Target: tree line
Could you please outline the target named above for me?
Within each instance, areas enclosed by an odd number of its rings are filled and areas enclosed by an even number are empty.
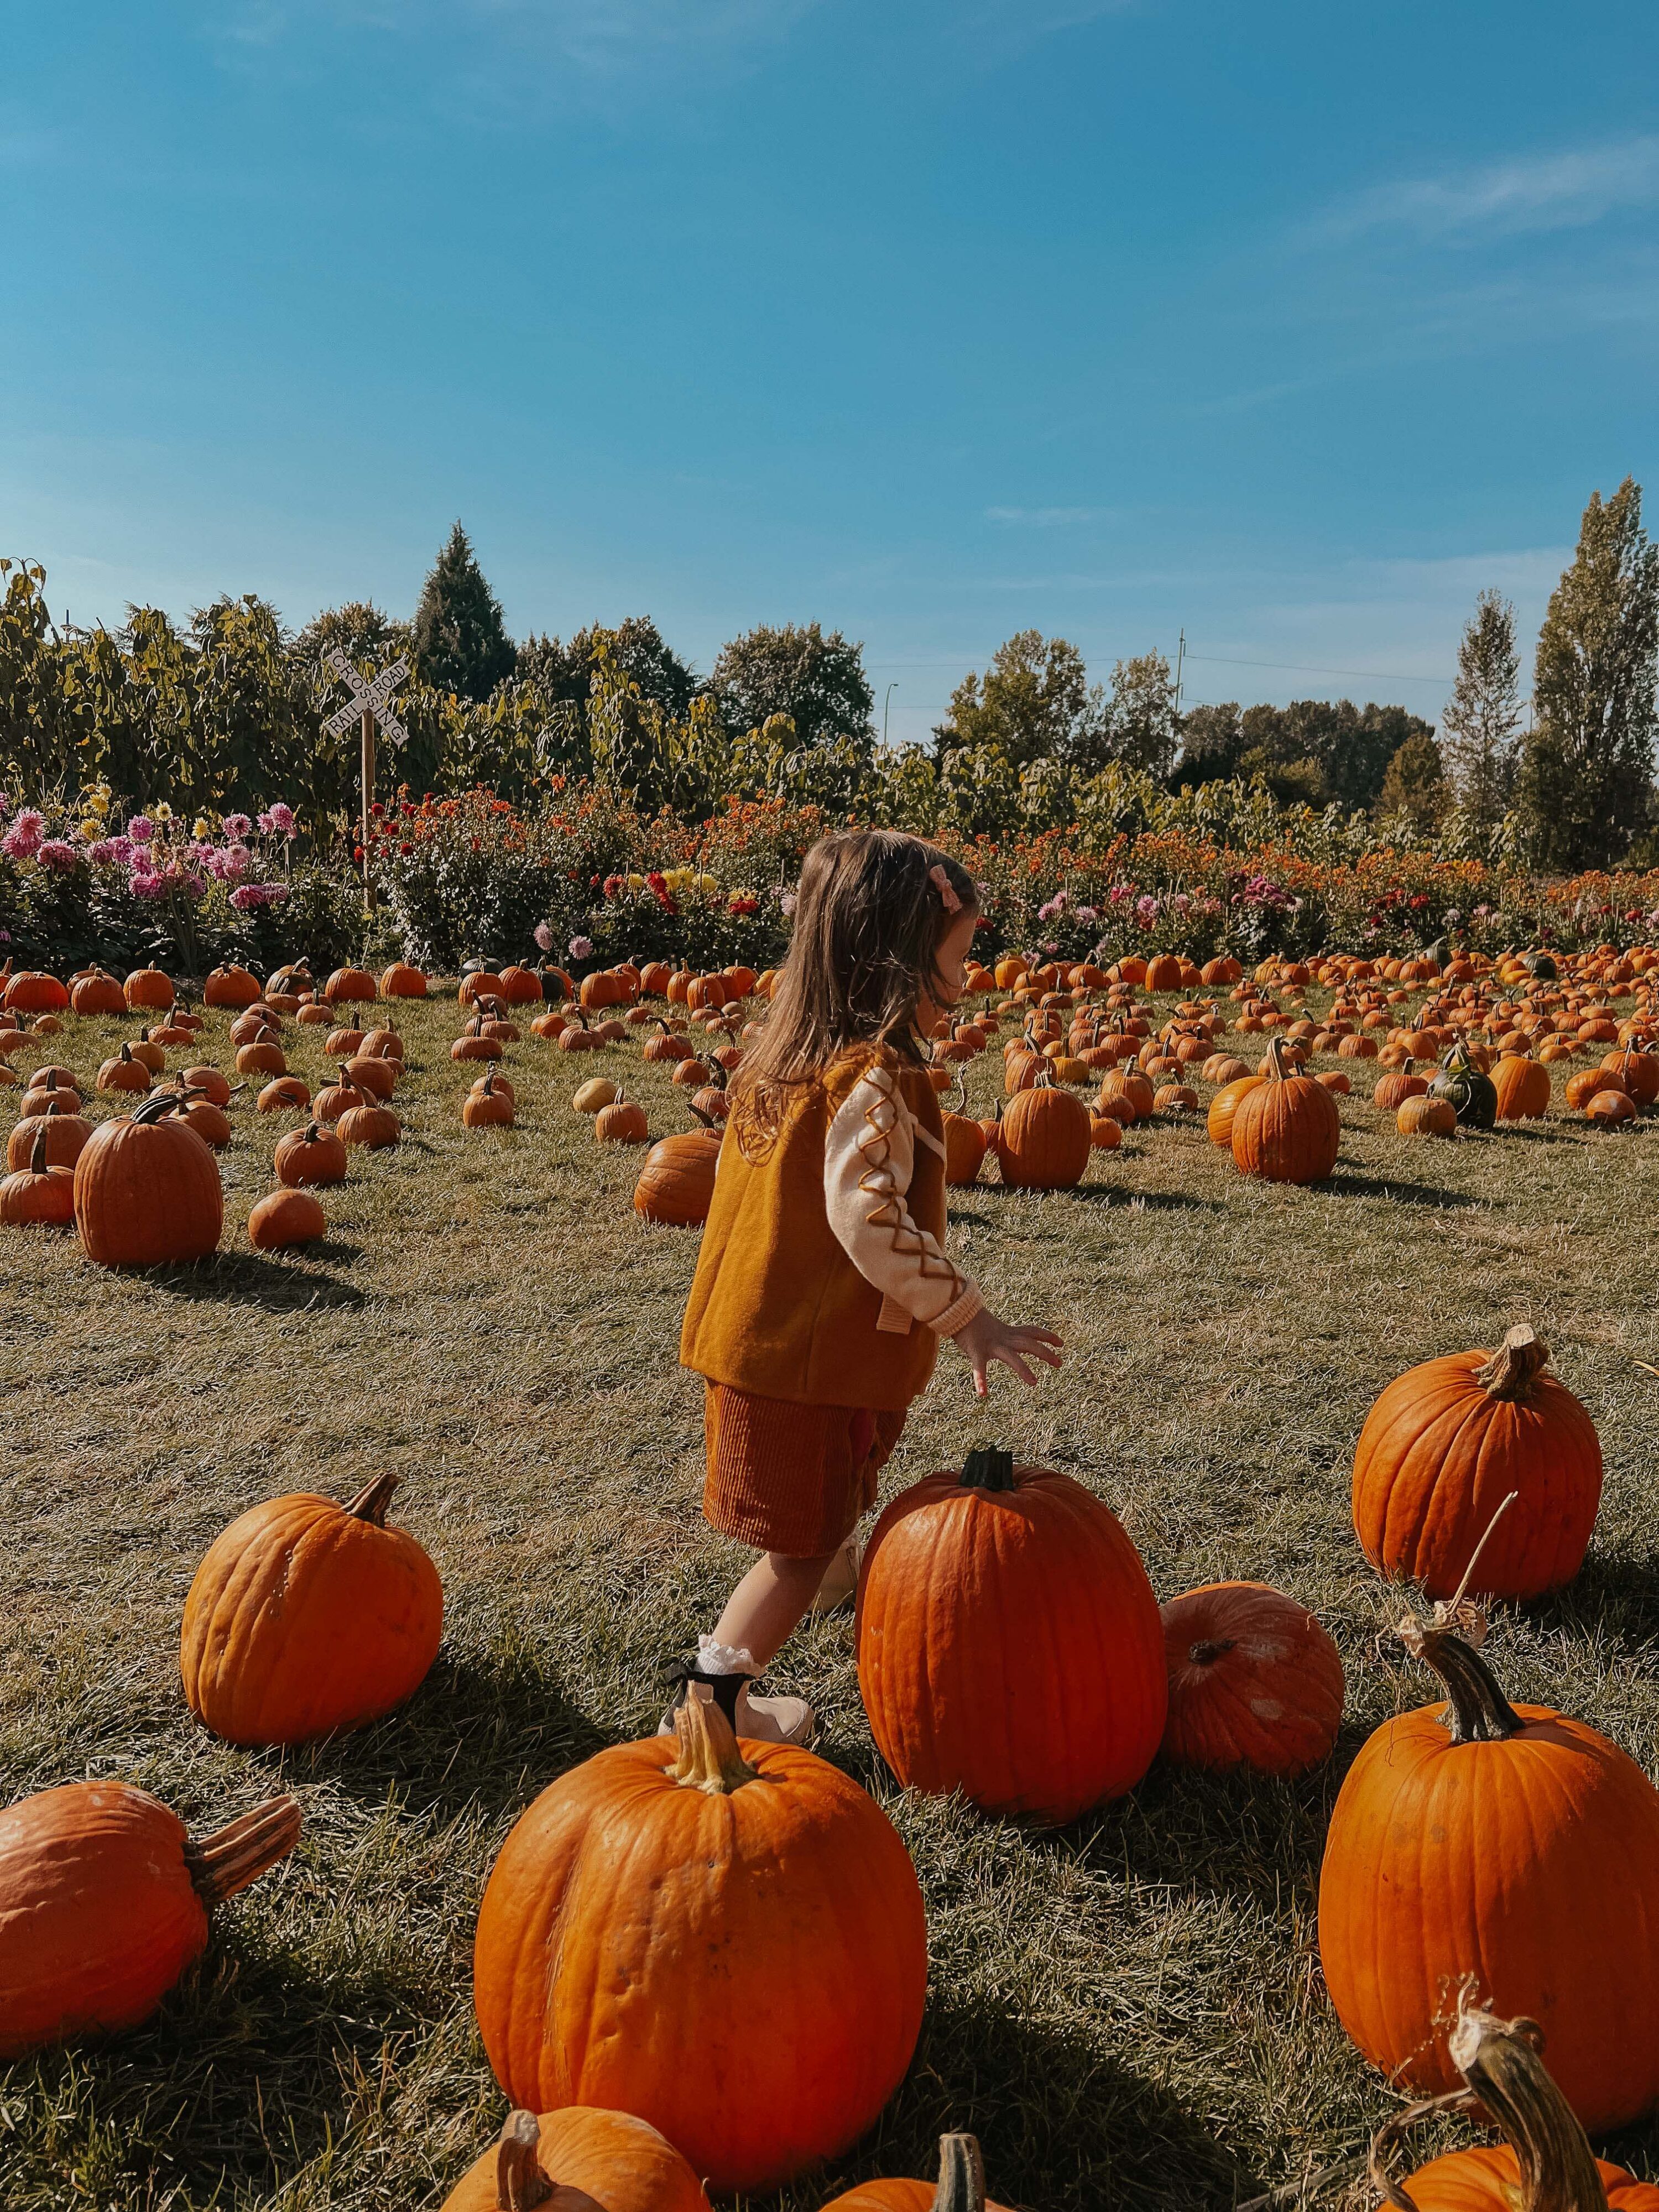
[[[1497,592],[1481,592],[1461,642],[1457,678],[1437,727],[1400,706],[1335,701],[1179,708],[1168,659],[1156,652],[1116,662],[1109,684],[1091,684],[1082,653],[1067,640],[1024,630],[958,685],[930,745],[882,746],[860,647],[817,624],[758,627],[728,642],[701,678],[645,617],[515,642],[459,521],[405,623],[365,602],[325,611],[295,634],[258,597],[222,598],[179,625],[156,608],[131,608],[118,630],[59,629],[37,565],[0,561],[0,760],[25,793],[72,793],[100,780],[138,804],[163,797],[193,809],[251,811],[274,796],[301,808],[314,834],[347,830],[357,795],[356,738],[328,739],[320,725],[344,696],[322,661],[337,647],[367,672],[405,652],[415,672],[398,698],[410,747],[387,770],[419,793],[486,786],[520,800],[557,777],[607,784],[641,807],[705,817],[732,795],[777,797],[914,827],[974,834],[1060,826],[1102,805],[1121,817],[1127,793],[1238,782],[1284,804],[1360,813],[1471,852],[1498,850],[1562,871],[1651,856],[1655,823],[1656,656],[1659,654],[1659,554],[1642,529],[1639,488],[1628,478],[1610,499],[1594,494],[1536,643],[1529,709],[1522,705],[1515,611]]]

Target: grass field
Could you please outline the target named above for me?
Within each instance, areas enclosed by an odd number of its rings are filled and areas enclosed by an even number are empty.
[[[294,1261],[252,1255],[242,1231],[285,1118],[238,1107],[220,1257],[150,1279],[98,1273],[70,1240],[6,1232],[0,1370],[6,1406],[0,1775],[4,1800],[78,1776],[121,1776],[158,1792],[199,1832],[283,1785],[303,1800],[307,1830],[296,1858],[223,1911],[203,1967],[144,2032],[0,2069],[0,2203],[10,2212],[287,2212],[435,2204],[504,2112],[471,2020],[470,1940],[481,1887],[507,1828],[549,1779],[604,1745],[655,1728],[665,1677],[745,1561],[701,1521],[701,1386],[674,1364],[696,1233],[645,1229],[628,1205],[640,1155],[596,1146],[568,1092],[622,1054],[574,1060],[529,1040],[508,1052],[521,1117],[514,1133],[463,1132],[453,1003],[410,1011],[400,1151],[355,1158],[327,1243]],[[954,1238],[999,1310],[1065,1333],[1064,1373],[1029,1395],[1005,1376],[976,1412],[964,1364],[948,1352],[885,1480],[884,1495],[992,1437],[1085,1480],[1122,1516],[1162,1596],[1228,1576],[1273,1581],[1313,1606],[1339,1639],[1349,1672],[1348,1715],[1336,1758],[1298,1784],[1152,1773],[1133,1794],[1059,1832],[1036,1833],[897,1791],[874,1754],[860,1704],[847,1614],[802,1632],[773,1677],[812,1695],[825,1724],[819,1748],[868,1786],[897,1823],[921,1873],[933,1945],[929,2014],[914,2068],[877,2132],[840,2166],[776,2200],[809,2209],[863,2174],[932,2172],[943,2127],[977,2131],[996,2198],[1027,2208],[1232,2206],[1274,2191],[1336,2203],[1393,2097],[1349,2048],[1322,1992],[1312,1907],[1325,1822],[1343,1771],[1372,1726],[1433,1686],[1375,1639],[1403,1606],[1363,1565],[1348,1524],[1347,1468],[1366,1407],[1401,1367],[1533,1321],[1601,1431],[1608,1480],[1592,1556],[1570,1593],[1496,1623],[1491,1651],[1510,1692],[1583,1714],[1655,1771],[1659,1719],[1651,1446],[1659,1384],[1634,1364],[1659,1358],[1649,1226],[1659,1207],[1659,1134],[1599,1133],[1566,1118],[1448,1142],[1403,1139],[1366,1098],[1345,1101],[1342,1160],[1328,1186],[1305,1191],[1245,1182],[1194,1125],[1133,1131],[1076,1193],[1036,1197],[989,1186],[953,1194]],[[178,1686],[179,1607],[199,1553],[233,1515],[280,1490],[350,1491],[386,1466],[404,1478],[392,1515],[428,1546],[447,1591],[444,1650],[413,1704],[374,1729],[289,1755],[230,1750],[193,1723]],[[686,1124],[681,1094],[628,1048],[629,1080],[659,1133]],[[90,1075],[123,1026],[75,1023],[43,1052]],[[315,1079],[323,1031],[289,1029],[290,1063]],[[1659,2172],[1659,2129],[1617,2154]],[[222,1015],[199,1056],[230,1065]],[[974,1097],[989,1098],[994,1053],[974,1065]]]

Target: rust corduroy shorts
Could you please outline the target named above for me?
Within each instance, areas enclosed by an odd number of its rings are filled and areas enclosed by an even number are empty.
[[[714,1528],[753,1547],[794,1558],[823,1557],[836,1551],[875,1500],[878,1474],[896,1447],[905,1425],[906,1413],[798,1404],[768,1399],[729,1386],[706,1384],[707,1473],[703,1502],[704,1515]]]

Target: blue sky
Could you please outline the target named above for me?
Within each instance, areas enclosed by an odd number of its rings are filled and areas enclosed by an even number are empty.
[[[1514,596],[1530,640],[1591,488],[1650,476],[1659,335],[1659,19],[1647,4],[1322,0],[0,0],[0,549],[45,559],[55,607],[114,621],[131,599],[184,611],[222,590],[268,593],[294,623],[347,596],[406,613],[450,521],[464,518],[516,635],[645,612],[698,665],[751,622],[817,619],[860,639],[895,737],[925,735],[961,672],[1027,625],[1073,636],[1103,678],[1114,658],[1188,638],[1187,698],[1377,696],[1436,714],[1474,592],[1492,583]]]

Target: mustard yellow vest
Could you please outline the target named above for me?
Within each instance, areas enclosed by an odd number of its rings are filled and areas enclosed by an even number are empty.
[[[830,1227],[824,1198],[824,1159],[828,1127],[873,1059],[883,1059],[918,1127],[941,1143],[944,1130],[937,1097],[925,1071],[864,1046],[842,1056],[792,1101],[775,1141],[759,1159],[747,1158],[730,1128],[723,1141],[713,1198],[682,1330],[680,1363],[712,1382],[789,1402],[897,1411],[907,1408],[928,1382],[939,1347],[934,1331],[914,1319],[907,1333],[877,1329],[883,1295],[860,1273]],[[907,1204],[914,1222],[943,1243],[947,1226],[942,1153],[919,1141]]]

